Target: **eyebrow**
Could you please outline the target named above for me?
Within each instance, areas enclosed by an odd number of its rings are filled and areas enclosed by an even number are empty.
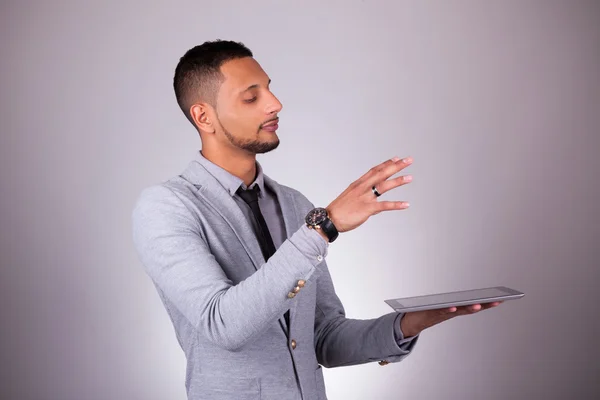
[[[239,93],[243,93],[249,90],[258,88],[261,85],[257,84],[254,84],[250,86],[244,90]],[[268,86],[271,82],[271,79],[269,79],[268,84]]]

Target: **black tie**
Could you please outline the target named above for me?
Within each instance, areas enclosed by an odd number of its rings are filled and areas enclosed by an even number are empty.
[[[258,193],[259,187],[256,186],[252,189],[244,190],[240,187],[238,193],[243,200],[249,205],[258,224],[258,230],[257,235],[261,249],[261,250],[266,261],[276,252],[276,250],[266,222],[260,210],[258,202]]]
[[[250,207],[255,218],[258,223],[258,229],[257,236],[262,253],[266,261],[276,252],[276,250],[266,222],[260,210],[258,202],[258,194],[259,186],[257,185],[252,189],[245,190],[240,187],[237,192],[240,196]],[[284,316],[289,330],[289,311],[286,311]]]

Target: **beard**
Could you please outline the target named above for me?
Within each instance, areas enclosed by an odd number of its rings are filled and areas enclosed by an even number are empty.
[[[277,148],[280,142],[279,138],[275,137],[275,140],[269,142],[263,141],[256,139],[240,139],[236,137],[232,134],[221,124],[224,133],[232,145],[238,148],[254,154],[263,154],[271,151]]]

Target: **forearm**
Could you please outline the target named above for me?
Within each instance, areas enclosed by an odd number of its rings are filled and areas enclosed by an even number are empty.
[[[315,347],[319,363],[327,367],[334,367],[360,364],[388,359],[398,360],[408,355],[410,351],[402,349],[397,343],[394,333],[393,325],[396,320],[397,313],[390,313],[375,319],[363,320],[350,319],[340,316],[331,320],[322,326],[316,333]]]
[[[198,302],[197,307],[198,313],[197,328],[201,334],[208,337],[220,346],[232,350],[238,349],[266,330],[273,322],[277,321],[296,299],[289,295],[298,284],[299,280],[309,280],[314,271],[314,263],[306,259],[295,247],[291,242],[285,241],[272,258],[252,275],[234,286],[223,285],[223,290],[215,292],[209,288],[214,294],[206,303]]]

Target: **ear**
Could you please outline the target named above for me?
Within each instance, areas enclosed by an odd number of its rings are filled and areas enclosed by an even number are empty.
[[[190,115],[198,129],[205,132],[210,133],[214,133],[215,129],[211,116],[213,115],[211,106],[205,103],[199,103],[193,104],[190,108]]]

